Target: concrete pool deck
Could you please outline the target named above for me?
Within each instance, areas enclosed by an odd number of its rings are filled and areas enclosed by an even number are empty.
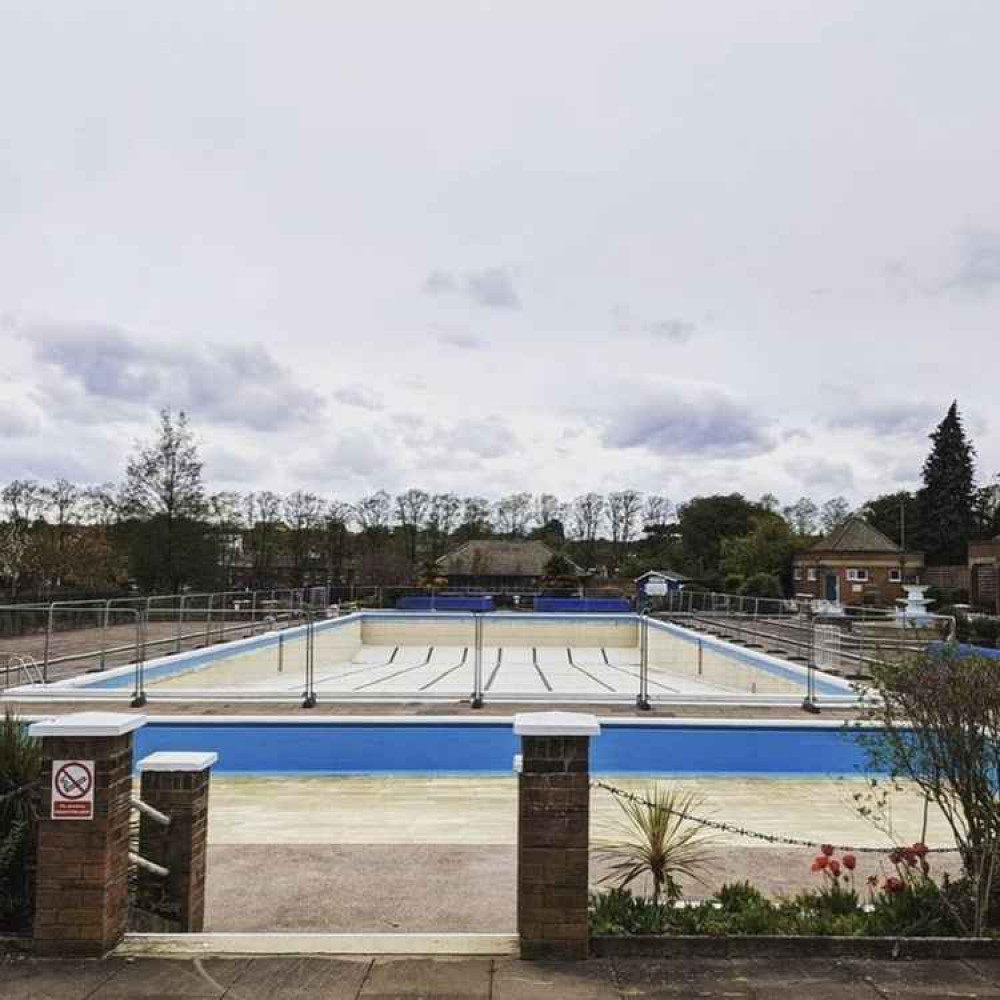
[[[206,930],[221,932],[282,931],[512,933],[515,926],[515,826],[516,786],[514,778],[220,778],[213,779],[210,810]],[[852,794],[861,790],[862,780],[719,779],[675,779],[670,785],[705,797],[701,814],[763,832],[856,845],[889,846],[889,840],[852,812]],[[749,879],[771,894],[790,893],[816,885],[818,877],[808,871],[815,850],[768,845],[722,834],[710,846],[712,857],[704,885],[685,885],[688,895],[709,895],[724,882]],[[918,840],[923,820],[922,801],[910,792],[895,797],[893,815],[900,840]],[[592,802],[592,840],[612,836],[619,810],[609,793],[595,789]],[[888,874],[884,854],[859,858],[858,884],[869,874]],[[932,816],[926,841],[934,847],[951,843],[942,817]],[[932,858],[935,872],[956,871],[957,857]],[[613,784],[640,791],[648,782],[622,778]],[[591,877],[595,884],[604,871],[595,863]]]

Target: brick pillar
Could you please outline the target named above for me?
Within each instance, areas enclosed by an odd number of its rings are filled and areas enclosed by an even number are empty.
[[[515,717],[514,732],[521,737],[522,761],[518,785],[518,927],[522,959],[585,959],[588,954],[589,807],[589,739],[601,731],[594,716],[573,713],[553,712],[520,714]]]
[[[178,929],[183,932],[202,932],[204,921],[208,809],[211,766],[218,760],[216,752],[157,752],[142,759],[138,766],[141,776],[140,800],[171,819],[167,827],[145,814],[140,817],[140,856],[170,870],[166,877],[139,869],[139,893],[148,893],[153,900],[162,893],[164,903],[177,914]]]
[[[41,738],[43,759],[41,812],[39,822],[34,934],[35,951],[41,955],[102,956],[117,946],[125,933],[128,914],[128,857],[133,748],[133,731],[145,724],[145,716],[87,711],[31,725],[30,735]],[[71,793],[57,796],[53,806],[53,762],[80,762],[55,770],[70,774],[70,783],[60,785]],[[93,802],[90,808],[82,789],[90,786],[86,774],[93,773]],[[74,818],[54,818],[56,812]]]

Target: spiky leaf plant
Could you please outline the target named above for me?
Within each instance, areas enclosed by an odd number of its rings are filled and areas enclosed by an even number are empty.
[[[701,876],[711,859],[709,844],[715,838],[711,832],[678,816],[677,812],[689,814],[702,806],[702,799],[694,793],[683,794],[668,786],[652,785],[639,795],[643,802],[616,797],[621,814],[614,839],[599,840],[592,852],[595,858],[608,866],[608,872],[599,881],[614,883],[620,890],[645,877],[652,881],[652,900],[657,903],[662,895],[671,900],[680,898],[682,878],[702,882]]]

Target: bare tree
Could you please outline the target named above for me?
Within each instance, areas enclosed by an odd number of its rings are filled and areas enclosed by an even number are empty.
[[[5,487],[0,495],[0,502],[2,506],[3,522],[0,526],[0,574],[8,580],[11,597],[16,597],[21,578],[29,568],[32,550],[37,540],[33,532],[34,525],[44,510],[45,492],[35,480],[14,480]]]
[[[646,531],[661,529],[669,523],[673,512],[673,507],[670,501],[666,496],[651,494],[645,500],[642,517],[642,525]]]
[[[317,534],[320,527],[324,506],[322,499],[313,493],[299,490],[292,493],[285,498],[283,507],[285,524],[287,528],[288,553],[291,561],[292,586],[304,586],[306,571],[317,544]]]
[[[349,533],[348,526],[353,514],[351,505],[335,500],[327,505],[323,520],[323,551],[328,582],[344,583],[344,574],[349,548]]]
[[[168,408],[161,411],[157,434],[151,443],[137,445],[137,451],[127,461],[124,497],[128,510],[132,515],[144,520],[157,519],[162,523],[162,545],[158,545],[156,561],[162,563],[158,571],[175,591],[180,585],[182,575],[178,548],[181,525],[201,519],[205,511],[205,493],[202,478],[202,464],[198,456],[197,446],[183,410],[175,418]]]
[[[793,504],[783,509],[782,514],[796,535],[805,536],[815,534],[819,512],[815,503],[807,497],[801,497]]]
[[[820,524],[824,533],[830,533],[841,524],[850,516],[851,508],[846,498],[839,496],[826,501],[821,508],[819,515]]]
[[[635,490],[630,489],[610,493],[607,500],[608,512],[608,519],[611,531],[613,559],[616,567],[621,563],[625,550],[634,536],[639,513],[642,506],[642,494]]]
[[[564,512],[564,506],[554,494],[543,493],[535,497],[532,512],[532,521],[536,528],[543,529],[553,522],[562,519]]]
[[[572,513],[573,531],[575,538],[583,544],[587,563],[592,567],[596,556],[596,541],[600,534],[606,511],[606,501],[602,495],[592,492],[576,497],[572,504]]]
[[[416,563],[417,558],[419,535],[424,526],[431,498],[427,491],[411,488],[395,498],[396,517],[405,539],[407,557],[411,565]]]
[[[442,493],[431,496],[427,520],[427,528],[430,544],[429,558],[433,561],[442,555],[448,539],[457,526],[462,503],[458,496],[453,493]]]
[[[278,494],[268,491],[248,492],[243,499],[245,525],[254,587],[258,588],[275,584],[274,573],[279,531],[281,526],[282,499]]]
[[[462,533],[465,540],[469,540],[481,538],[489,534],[491,529],[491,507],[488,499],[478,496],[468,496],[462,499]]]
[[[493,511],[499,533],[515,537],[524,537],[531,514],[532,495],[527,492],[521,492],[504,496],[493,506]]]

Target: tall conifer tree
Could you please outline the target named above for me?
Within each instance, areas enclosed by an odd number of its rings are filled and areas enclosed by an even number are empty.
[[[953,402],[943,420],[931,435],[932,447],[923,467],[923,486],[918,495],[919,520],[921,528],[920,541],[929,561],[941,564],[965,563],[966,547],[973,530],[975,486],[975,450],[966,436],[956,402]]]

